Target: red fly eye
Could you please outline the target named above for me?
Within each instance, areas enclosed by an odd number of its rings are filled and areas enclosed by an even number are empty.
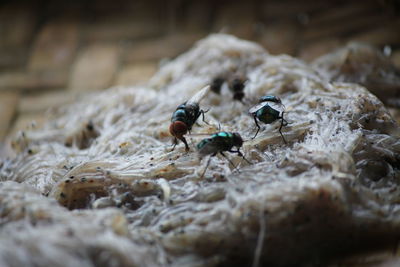
[[[176,121],[172,123],[171,124],[169,129],[171,134],[172,135],[176,137],[181,137],[185,134],[187,133],[187,128],[186,124],[180,121]]]

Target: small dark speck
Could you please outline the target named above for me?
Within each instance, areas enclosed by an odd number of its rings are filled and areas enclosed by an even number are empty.
[[[87,125],[87,130],[92,131],[94,130],[94,127],[92,122],[89,122]]]
[[[73,176],[68,177],[71,179],[72,179],[75,177]]]
[[[83,177],[82,179],[81,177],[81,182],[86,182],[87,179]]]
[[[96,170],[101,170],[101,167],[96,167]]]
[[[68,229],[66,232],[66,235],[69,236],[73,236],[74,234],[73,230],[72,229]]]
[[[70,181],[71,180],[66,180],[65,183],[69,183]]]
[[[150,160],[154,160],[154,157],[151,157]]]
[[[66,195],[64,193],[60,193],[60,197],[65,198],[66,198]]]
[[[32,154],[34,152],[30,149],[29,148],[27,152],[29,153],[27,154]]]
[[[151,163],[148,165],[152,166],[155,165]]]

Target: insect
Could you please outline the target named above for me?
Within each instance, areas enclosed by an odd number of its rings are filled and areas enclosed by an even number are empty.
[[[185,145],[186,152],[189,148],[186,140],[184,136],[187,132],[190,132],[194,123],[195,123],[201,114],[204,122],[204,115],[207,111],[200,109],[199,104],[200,102],[210,90],[210,86],[206,86],[198,92],[187,101],[177,107],[177,108],[172,115],[171,122],[169,129],[170,133],[174,136],[174,141],[173,150],[178,143],[178,139],[182,141]]]
[[[212,80],[211,85],[210,83],[211,89],[210,87],[211,91],[212,91],[217,94],[220,94],[221,90],[221,88],[225,80],[224,79],[224,78],[218,76],[216,77]]]
[[[223,132],[219,132],[212,135],[208,138],[204,139],[199,143],[197,144],[197,148],[199,153],[201,157],[212,154],[211,155],[207,163],[204,171],[200,177],[203,177],[209,165],[211,158],[219,153],[228,160],[231,165],[236,169],[236,166],[228,159],[224,153],[226,151],[233,153],[237,153],[240,156],[250,164],[251,164],[244,156],[239,149],[242,147],[243,141],[239,133]],[[237,148],[237,150],[233,150],[233,146]]]
[[[288,122],[283,118],[284,112],[284,106],[281,101],[281,99],[275,96],[271,95],[267,95],[260,98],[258,104],[250,109],[249,111],[253,116],[255,123],[257,127],[257,131],[253,138],[254,139],[257,135],[260,129],[258,122],[258,120],[266,124],[270,124],[277,120],[281,119],[281,125],[280,123],[279,131],[285,143],[287,143],[281,131],[283,126],[287,126]]]
[[[228,86],[230,90],[233,94],[233,99],[236,100],[243,102],[242,101],[245,95],[244,93],[245,83],[247,80],[246,78],[241,75],[234,75],[230,80],[229,79]]]

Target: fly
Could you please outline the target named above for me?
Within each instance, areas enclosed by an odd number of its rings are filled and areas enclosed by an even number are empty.
[[[244,92],[245,84],[247,80],[244,76],[240,75],[235,75],[229,80],[228,85],[229,89],[233,94],[233,99],[242,102],[243,99],[245,95]]]
[[[240,150],[243,144],[243,140],[239,133],[223,132],[218,132],[203,140],[197,144],[197,148],[199,153],[201,157],[208,155],[211,155],[207,163],[204,171],[201,176],[202,179],[209,165],[211,158],[219,153],[228,160],[231,165],[236,169],[236,166],[232,162],[224,153],[225,151],[233,153],[237,153],[240,156],[250,164],[251,164],[243,155]],[[236,146],[236,150],[232,149]]]
[[[280,120],[281,122],[279,129],[279,132],[284,142],[287,143],[281,131],[283,126],[287,126],[288,122],[283,118],[284,112],[284,106],[281,101],[281,99],[275,96],[271,95],[267,95],[260,98],[258,104],[250,109],[249,111],[253,116],[255,123],[257,127],[257,131],[253,138],[254,139],[257,135],[260,129],[258,121],[260,121],[266,124],[270,124],[276,121],[276,120]]]
[[[186,140],[184,136],[187,132],[191,133],[190,132],[194,123],[195,123],[201,114],[204,122],[204,115],[207,111],[200,109],[199,104],[200,102],[210,90],[210,86],[206,86],[198,92],[187,101],[177,107],[177,108],[172,115],[171,122],[169,129],[172,136],[174,136],[174,141],[173,150],[178,143],[178,139],[182,141],[185,145],[186,152],[189,148]]]
[[[224,78],[218,76],[216,77],[212,80],[210,85],[211,87],[211,91],[212,91],[217,94],[220,94],[221,90],[221,88],[225,80],[224,79]]]

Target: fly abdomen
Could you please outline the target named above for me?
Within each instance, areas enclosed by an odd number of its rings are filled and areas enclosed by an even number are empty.
[[[202,141],[197,144],[197,148],[199,151],[200,153],[202,149],[207,146],[207,143],[208,145],[211,141],[211,138],[206,138],[208,139],[203,139]]]
[[[267,105],[268,106],[265,106],[256,112],[256,115],[259,120],[267,124],[269,124],[280,118],[280,112],[274,109]]]

